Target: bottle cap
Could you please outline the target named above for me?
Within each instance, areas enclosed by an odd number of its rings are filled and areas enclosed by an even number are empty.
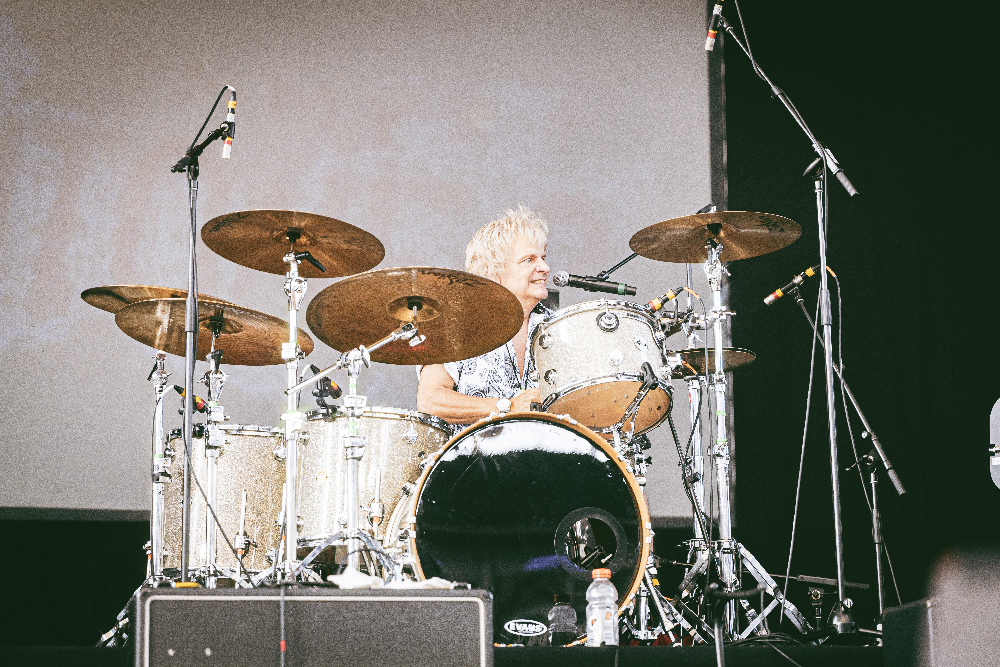
[[[592,570],[592,578],[594,579],[601,578],[610,579],[612,574],[610,569],[604,568],[600,568]]]

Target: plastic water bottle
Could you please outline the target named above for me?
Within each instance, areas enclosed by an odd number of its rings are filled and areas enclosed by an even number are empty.
[[[593,581],[587,591],[587,646],[618,645],[619,641],[617,600],[618,596],[616,589],[610,580],[611,574],[610,569],[593,569],[592,574]]]
[[[569,603],[569,595],[557,594],[554,597],[555,604],[548,613],[549,629],[549,643],[554,646],[562,646],[573,642],[577,636],[577,612]]]

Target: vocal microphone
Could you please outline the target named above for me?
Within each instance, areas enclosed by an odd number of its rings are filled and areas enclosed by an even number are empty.
[[[206,412],[208,406],[205,400],[195,394],[193,402],[193,405],[196,412],[202,413]],[[173,385],[174,390],[183,397],[185,396],[185,392],[184,388],[178,385]]]
[[[674,299],[679,295],[684,288],[683,286],[668,291],[664,295],[648,302],[649,307],[655,312]]]
[[[573,275],[561,270],[553,275],[553,284],[560,287],[567,286],[578,288],[594,292],[602,292],[632,296],[636,295],[636,288],[623,283],[606,281],[591,277]]]
[[[816,265],[797,275],[787,284],[778,289],[766,297],[763,302],[767,305],[770,305],[780,298],[784,296],[786,292],[798,286],[804,282],[805,278],[814,276],[820,270],[820,265]],[[827,270],[831,276],[835,276],[834,272],[827,266]]]
[[[231,98],[228,104],[228,112],[226,118],[227,128],[223,145],[222,159],[230,159],[231,150],[235,133],[236,121],[235,117],[236,111],[236,91],[230,87],[231,93]]]
[[[705,51],[713,51],[717,33],[717,29],[722,10],[722,2],[725,0],[718,0],[714,7],[709,26],[705,46]]]

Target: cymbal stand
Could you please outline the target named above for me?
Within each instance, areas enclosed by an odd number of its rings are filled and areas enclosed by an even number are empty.
[[[217,458],[222,454],[225,443],[225,435],[220,425],[225,421],[224,408],[217,404],[227,376],[220,368],[223,351],[214,349],[216,340],[223,325],[221,311],[209,318],[208,323],[212,330],[212,351],[206,358],[210,365],[210,370],[205,373],[203,380],[209,391],[207,415],[205,450],[207,461],[206,488],[207,504],[205,520],[206,550],[203,572],[206,588],[215,588],[219,571],[216,564],[218,531],[214,512],[217,502]]]
[[[147,572],[147,580],[156,581],[163,578],[164,510],[166,487],[171,478],[169,471],[163,424],[163,397],[167,387],[167,381],[170,374],[165,371],[166,352],[157,352],[153,368],[148,379],[153,381],[155,404],[153,426],[152,475],[152,487],[149,554]]]
[[[361,367],[371,367],[370,353],[392,342],[399,340],[409,340],[412,347],[426,340],[418,332],[415,324],[417,311],[423,306],[416,297],[410,303],[413,319],[370,347],[362,345],[343,354],[340,360],[331,366],[286,389],[286,395],[294,396],[302,389],[326,377],[333,372],[346,367],[349,375],[348,391],[342,397],[348,420],[344,441],[344,454],[347,468],[346,499],[345,506],[347,510],[347,566],[358,570],[360,559],[361,541],[359,523],[360,508],[358,482],[358,465],[366,446],[366,436],[360,435],[358,418],[365,412],[367,397],[357,394],[357,379],[361,372]]]
[[[281,416],[284,423],[283,440],[286,472],[283,499],[283,521],[282,538],[285,542],[279,546],[275,563],[283,562],[285,574],[289,573],[297,556],[298,528],[297,493],[298,446],[305,430],[305,417],[298,409],[299,397],[297,392],[286,391],[286,412]],[[282,259],[288,266],[284,288],[288,305],[289,339],[282,346],[282,357],[285,361],[287,376],[287,386],[290,388],[298,384],[298,360],[305,357],[297,341],[297,313],[307,289],[307,279],[299,275],[298,264],[305,259],[322,271],[327,271],[308,251],[295,251],[295,244],[301,237],[301,229],[290,228],[285,233],[291,249]]]
[[[732,525],[730,487],[730,456],[726,422],[726,381],[723,363],[723,319],[732,314],[722,306],[721,291],[723,275],[729,275],[719,258],[724,246],[710,238],[706,244],[708,258],[704,266],[713,298],[711,314],[715,352],[714,365],[715,370],[709,382],[714,389],[716,402],[716,441],[712,451],[715,467],[719,514],[719,539],[713,544],[718,553],[721,581],[728,590],[737,586],[734,558],[738,548],[732,536]],[[736,630],[735,603],[732,599],[725,601],[723,625],[726,636],[732,636]]]

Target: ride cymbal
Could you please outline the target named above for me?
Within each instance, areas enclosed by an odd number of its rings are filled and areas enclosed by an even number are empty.
[[[81,298],[91,305],[103,310],[114,313],[133,303],[154,299],[175,298],[187,299],[187,290],[144,285],[107,285],[84,290],[81,294]],[[203,294],[198,294],[199,300],[228,303],[221,299]]]
[[[419,304],[416,320],[419,333],[427,339],[414,347],[403,341],[397,341],[371,353],[372,360],[390,364],[435,364],[467,359],[493,350],[509,341],[520,329],[524,316],[520,302],[511,292],[494,281],[461,271],[431,267],[403,267],[371,271],[346,278],[322,290],[309,304],[306,319],[311,331],[321,340],[336,350],[343,352],[361,345],[373,345],[404,323],[413,320],[412,305]]]
[[[307,261],[300,262],[298,270],[300,276],[308,278],[332,278],[351,275],[373,268],[381,262],[385,254],[384,246],[374,235],[343,221],[321,215],[287,210],[269,210],[264,209],[234,212],[213,218],[202,227],[201,236],[206,245],[217,254],[242,266],[274,274],[285,275],[289,265],[282,258],[291,251],[293,240],[295,251],[308,251],[327,271],[322,271]]]
[[[284,363],[281,348],[288,339],[288,323],[279,318],[224,302],[199,300],[198,348],[198,359],[204,359],[211,349],[213,330],[219,331],[214,348],[223,350],[222,364],[258,366]],[[186,351],[185,320],[186,298],[167,298],[142,301],[127,306],[115,313],[116,324],[129,336],[156,349],[183,357]],[[309,334],[299,328],[298,343],[304,355],[308,356],[315,346]]]
[[[792,220],[777,215],[766,213],[735,211],[718,212],[695,214],[671,219],[648,226],[632,236],[629,243],[631,249],[641,256],[660,261],[682,263],[700,263],[707,260],[706,243],[712,240],[724,246],[719,259],[724,262],[748,258],[770,253],[786,246],[798,239],[801,234],[801,227]]]
[[[705,351],[703,347],[699,349],[687,349],[673,352],[681,357],[682,365],[674,369],[672,376],[676,378],[680,378],[704,374],[705,362]],[[750,364],[755,360],[756,354],[750,350],[739,348],[723,348],[723,372],[730,372],[736,368]],[[713,347],[708,349],[709,373],[715,373],[715,355]]]

